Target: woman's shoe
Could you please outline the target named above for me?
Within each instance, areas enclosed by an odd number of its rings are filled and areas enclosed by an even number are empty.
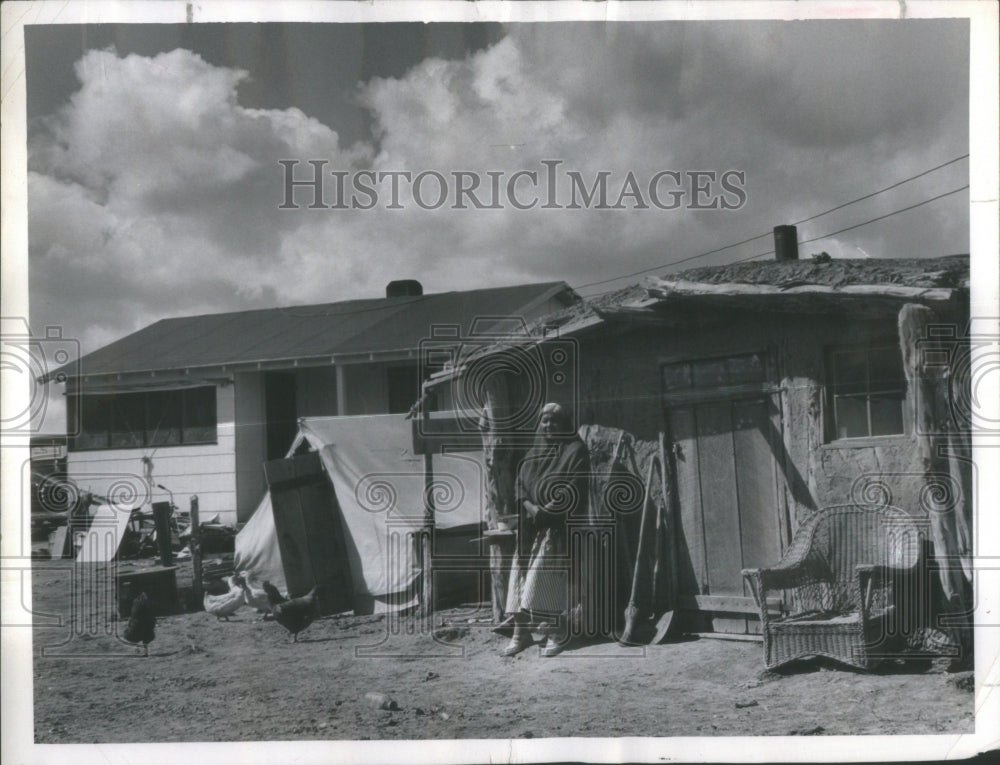
[[[565,647],[565,643],[560,641],[554,636],[550,635],[547,639],[542,652],[543,657],[552,657],[557,655],[562,652]]]
[[[521,634],[516,633],[511,639],[502,652],[502,656],[513,656],[519,653],[529,647],[533,644],[533,640],[530,634],[526,632]]]

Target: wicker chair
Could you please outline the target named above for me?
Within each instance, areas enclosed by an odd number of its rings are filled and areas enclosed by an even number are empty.
[[[899,634],[902,628],[903,604],[899,602],[907,582],[915,581],[922,545],[921,529],[913,518],[893,506],[876,509],[853,505],[828,507],[819,511],[800,527],[781,561],[772,567],[742,571],[760,611],[766,668],[771,669],[800,658],[823,656],[866,671],[884,654],[888,639]],[[775,597],[784,600],[779,616],[766,606]]]

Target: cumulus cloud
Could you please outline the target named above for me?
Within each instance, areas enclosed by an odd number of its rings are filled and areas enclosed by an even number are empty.
[[[424,58],[399,77],[360,82],[357,99],[371,113],[375,131],[368,141],[344,147],[335,131],[296,108],[254,109],[242,105],[237,93],[248,72],[209,64],[195,53],[181,49],[149,57],[91,50],[76,65],[80,86],[60,111],[33,126],[29,152],[30,267],[32,312],[36,324],[62,323],[88,350],[164,316],[379,295],[392,278],[418,277],[430,292],[555,278],[581,284],[677,260],[805,218],[964,152],[968,133],[965,40],[958,26],[772,24],[511,25],[501,42],[461,59]],[[461,210],[443,209],[280,210],[284,189],[280,159],[327,159],[329,168],[383,171],[542,171],[541,160],[555,159],[587,178],[608,170],[613,201],[627,171],[645,179],[658,170],[744,171],[747,201],[739,210]],[[876,257],[944,254],[968,249],[967,198],[959,193],[947,204],[927,206],[904,226],[864,228],[808,247],[841,255],[863,250]],[[960,184],[967,166],[958,163],[949,175],[802,227],[801,239],[886,213]],[[693,264],[723,262],[768,250],[764,239]]]

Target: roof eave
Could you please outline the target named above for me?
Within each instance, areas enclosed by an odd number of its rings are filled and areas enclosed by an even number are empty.
[[[402,348],[377,351],[325,354],[312,356],[277,358],[267,358],[208,364],[83,373],[79,374],[63,374],[66,381],[108,378],[163,377],[178,377],[194,374],[205,374],[209,373],[284,370],[334,365],[350,365],[364,363],[402,361],[417,357],[420,348]],[[50,381],[59,374],[60,369],[37,378],[40,384]]]
[[[592,315],[573,320],[550,331],[535,335],[514,335],[499,340],[494,344],[483,348],[474,354],[467,357],[458,363],[430,376],[423,386],[426,391],[451,380],[459,378],[463,375],[471,363],[497,354],[514,347],[527,348],[538,346],[555,338],[569,338],[585,332],[605,322],[604,316]]]

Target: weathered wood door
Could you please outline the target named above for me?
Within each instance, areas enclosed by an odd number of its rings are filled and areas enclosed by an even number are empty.
[[[704,613],[716,631],[737,632],[755,631],[753,615],[756,609],[745,589],[741,569],[772,564],[779,561],[787,533],[777,456],[783,454],[778,396],[767,379],[765,354],[757,353],[724,358],[672,363],[664,367],[664,400],[675,469],[678,506],[678,571],[679,603],[684,609]]]
[[[339,613],[353,608],[353,589],[345,548],[344,531],[336,498],[324,471],[318,453],[310,453],[300,456],[266,462],[264,466],[271,497],[276,532],[287,587],[291,595],[300,597],[315,586],[321,614]]]

